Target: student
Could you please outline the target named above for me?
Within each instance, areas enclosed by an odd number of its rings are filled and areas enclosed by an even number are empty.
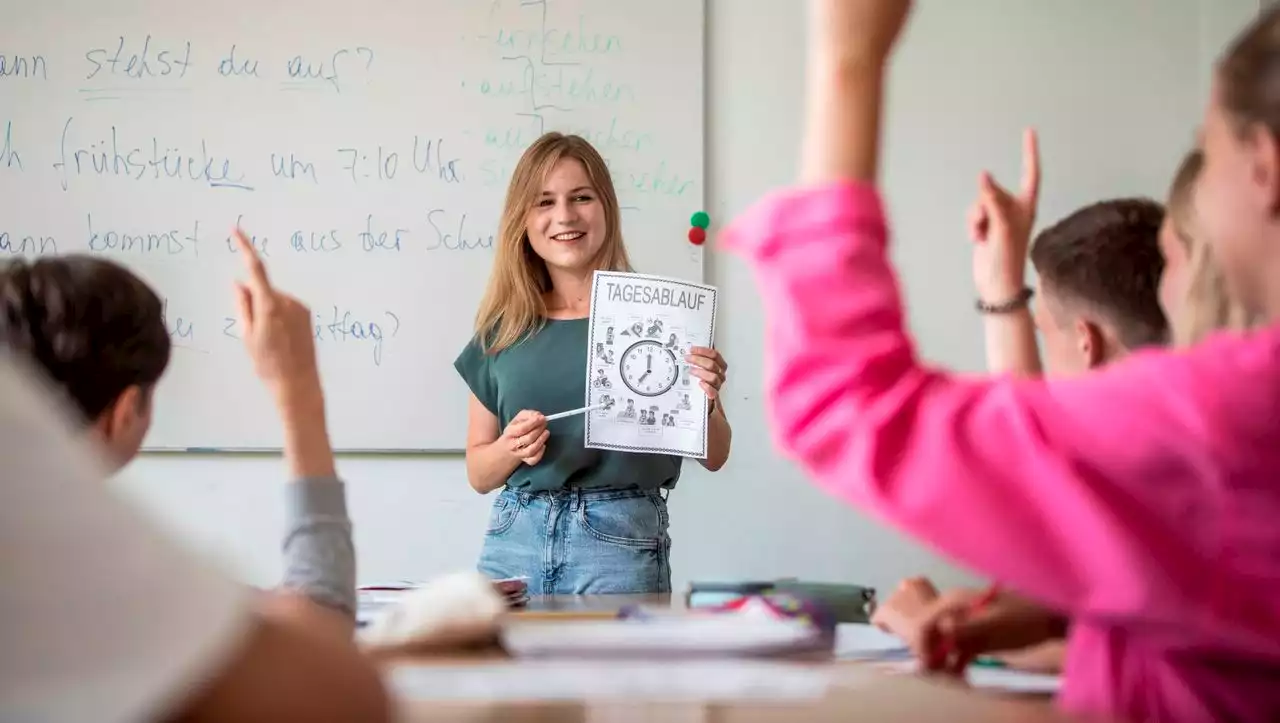
[[[1161,306],[1171,323],[1175,343],[1182,346],[1194,345],[1216,330],[1249,330],[1257,320],[1227,294],[1222,276],[1203,240],[1194,208],[1193,189],[1203,163],[1203,154],[1197,150],[1188,154],[1180,165],[1168,195],[1168,211],[1160,230],[1160,245],[1166,261],[1159,285]],[[936,636],[936,626],[949,625],[969,641],[968,649],[974,654],[1021,648],[1058,637],[1054,631],[1065,627],[1065,619],[1013,594],[1002,594],[981,616],[969,618],[964,613],[985,591],[959,589],[940,596],[926,580],[905,581],[883,605],[885,624],[904,637],[917,641]],[[1058,644],[1055,640],[1031,648],[1004,653],[998,656],[1013,667],[1056,673],[1062,665],[1057,658]]]
[[[1280,720],[1280,541],[1280,331],[1280,233],[1274,216],[1280,194],[1280,142],[1260,114],[1278,101],[1265,95],[1280,83],[1280,13],[1268,10],[1223,61],[1204,130],[1205,167],[1197,192],[1206,231],[1233,297],[1265,313],[1272,326],[1245,336],[1226,332],[1187,350],[1138,352],[1095,373],[1056,380],[963,377],[920,363],[903,325],[905,317],[887,250],[887,225],[877,187],[879,125],[887,59],[908,14],[908,0],[811,0],[810,85],[800,187],[774,195],[735,221],[724,240],[754,264],[767,313],[768,390],[771,419],[779,444],[823,486],[1010,589],[1073,621],[1060,704],[1074,712],[1109,714],[1140,721]],[[931,668],[951,668],[971,655],[967,640],[943,627],[926,643]]]
[[[0,545],[6,560],[0,571],[0,637],[4,642],[0,676],[0,719],[8,721],[155,721],[227,723],[251,720],[344,721],[391,721],[394,708],[378,672],[347,635],[337,635],[320,616],[282,616],[262,606],[249,589],[225,577],[210,563],[166,538],[150,520],[110,491],[100,446],[89,453],[90,438],[63,421],[83,412],[66,403],[59,418],[48,400],[68,395],[54,388],[42,399],[47,374],[19,374],[12,356],[0,354]],[[281,371],[276,363],[302,359],[281,352],[286,345],[305,350],[309,318],[288,313],[292,301],[271,291],[262,280],[250,283],[248,309],[256,324],[248,333],[265,353],[257,356],[261,370]],[[319,441],[291,432],[297,465],[309,465],[324,453]],[[275,387],[288,395],[288,383]]]
[[[974,277],[984,327],[989,371],[1035,378],[1042,372],[1035,331],[1039,328],[1045,343],[1045,371],[1054,377],[1095,370],[1140,348],[1162,344],[1168,331],[1157,292],[1164,268],[1160,240],[1166,212],[1157,202],[1140,198],[1113,199],[1087,205],[1041,232],[1032,244],[1030,238],[1036,214],[1040,173],[1039,156],[1034,131],[1024,134],[1024,175],[1017,194],[1004,189],[985,172],[979,179],[979,193],[970,215]],[[1035,641],[1000,657],[1010,666],[1039,671],[1055,671],[1061,668],[1066,619],[1010,592],[992,603],[988,616],[1023,627],[1023,639]],[[928,579],[914,578],[903,581],[878,609],[872,622],[909,641],[919,639],[927,613],[939,605],[939,594]],[[1025,273],[1028,254],[1039,278],[1041,295],[1033,317]],[[969,590],[948,594],[948,599],[969,600]]]
[[[143,281],[122,266],[92,255],[67,255],[14,261],[0,267],[0,348],[29,360],[52,381],[83,421],[95,445],[114,473],[135,457],[151,424],[152,393],[169,363],[171,347],[160,299]],[[355,561],[343,484],[336,476],[325,422],[323,396],[315,361],[309,311],[296,300],[269,287],[261,262],[242,238],[239,247],[249,265],[251,283],[237,288],[242,316],[251,327],[243,339],[259,375],[273,395],[285,429],[284,456],[293,481],[285,487],[289,520],[283,550],[285,558],[284,592],[296,591],[336,614],[335,624],[353,632],[355,608]],[[299,601],[281,593],[264,599],[263,604],[280,611],[297,609]]]
[[[584,416],[577,415],[547,423],[545,415],[581,407],[585,396],[587,338],[592,276],[595,270],[632,271],[620,227],[619,205],[607,166],[596,150],[581,137],[552,132],[541,137],[525,151],[512,176],[504,204],[493,272],[476,320],[476,334],[454,363],[471,390],[466,458],[469,483],[480,494],[504,489],[495,501],[478,569],[493,578],[527,576],[530,594],[653,593],[670,591],[667,495],[679,479],[682,457],[584,448]],[[716,349],[693,347],[686,359],[710,402],[708,458],[698,461],[711,472],[721,468],[729,456],[731,432],[720,393],[728,365]]]
[[[1168,329],[1156,293],[1164,263],[1157,240],[1165,212],[1160,204],[1146,198],[1119,198],[1086,205],[1048,228],[1030,242],[1038,193],[1039,163],[1034,132],[1028,131],[1023,143],[1028,166],[1022,189],[1016,196],[1000,186],[986,172],[979,178],[979,196],[971,213],[971,235],[974,241],[974,279],[978,294],[977,308],[983,315],[989,372],[1038,377],[1042,368],[1034,331],[1039,330],[1044,342],[1047,372],[1061,377],[1094,370],[1137,349],[1165,343]],[[1031,305],[1032,293],[1024,281],[1028,255],[1040,281],[1040,304]]]

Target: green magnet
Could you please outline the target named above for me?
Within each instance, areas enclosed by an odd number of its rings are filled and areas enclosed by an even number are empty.
[[[709,226],[710,219],[708,214],[704,211],[698,211],[692,215],[690,222],[692,226],[705,229]]]

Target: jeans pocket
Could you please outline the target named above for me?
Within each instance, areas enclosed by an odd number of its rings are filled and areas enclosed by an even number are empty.
[[[515,522],[520,511],[521,506],[518,500],[512,499],[504,492],[495,501],[491,509],[486,535],[501,535],[510,529]]]
[[[580,507],[578,518],[579,523],[590,536],[601,542],[642,549],[661,550],[667,545],[668,518],[665,501],[657,493],[644,493],[629,497],[594,500],[587,498]]]

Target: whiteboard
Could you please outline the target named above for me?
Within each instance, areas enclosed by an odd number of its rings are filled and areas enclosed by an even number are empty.
[[[277,449],[283,444],[276,415],[237,338],[232,283],[243,268],[227,237],[237,221],[255,238],[278,285],[311,305],[334,447],[362,451],[458,450],[464,446],[467,390],[451,363],[471,335],[471,324],[491,267],[493,241],[508,176],[522,150],[544,130],[576,131],[594,142],[608,161],[621,199],[624,236],[638,271],[699,281],[703,251],[686,241],[690,216],[704,205],[704,6],[694,0],[373,0],[356,4],[317,0],[194,2],[44,0],[11,8],[0,31],[0,255],[90,252],[127,264],[153,285],[166,301],[166,323],[176,345],[172,364],[158,391],[148,449]]]

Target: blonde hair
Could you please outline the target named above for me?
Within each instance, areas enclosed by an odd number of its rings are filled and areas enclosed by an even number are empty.
[[[512,174],[504,202],[493,269],[475,320],[475,331],[485,353],[496,353],[517,343],[543,326],[547,315],[544,294],[552,289],[552,284],[545,262],[533,249],[527,236],[527,219],[542,191],[542,183],[560,160],[571,159],[581,163],[603,206],[605,222],[605,238],[595,262],[595,269],[630,272],[632,268],[622,239],[619,203],[607,165],[596,149],[581,136],[549,132],[539,138],[524,151]]]
[[[1203,233],[1195,217],[1194,200],[1194,188],[1204,163],[1203,153],[1198,149],[1188,154],[1181,163],[1170,189],[1167,208],[1172,227],[1188,255],[1190,280],[1180,307],[1170,321],[1173,341],[1176,346],[1190,346],[1217,330],[1245,330],[1254,326],[1259,320],[1231,298],[1221,271],[1213,256],[1211,247],[1203,238]]]

